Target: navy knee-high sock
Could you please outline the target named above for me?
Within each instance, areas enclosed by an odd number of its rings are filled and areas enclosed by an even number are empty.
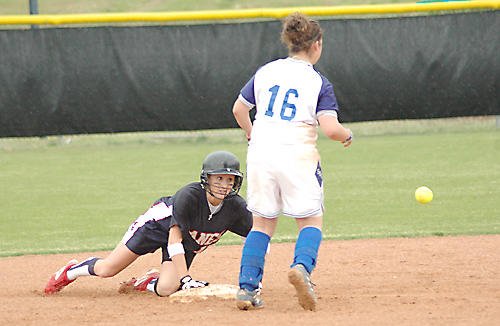
[[[73,280],[80,276],[86,276],[91,275],[95,276],[94,267],[95,263],[102,258],[91,257],[89,258],[88,258],[82,262],[72,267],[67,271],[67,275],[69,280]]]

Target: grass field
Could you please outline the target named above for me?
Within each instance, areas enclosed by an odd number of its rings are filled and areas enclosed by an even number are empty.
[[[210,0],[203,1],[187,0],[180,1],[168,0],[161,1],[153,0],[75,0],[70,1],[62,0],[38,0],[39,10],[40,14],[59,14],[82,13],[113,12],[154,12],[173,11],[196,10],[240,9],[255,8],[271,8],[309,6],[332,6],[345,5],[368,4],[406,3],[413,2],[406,0],[309,0],[306,2],[299,0]],[[19,14],[29,14],[29,1],[11,0],[0,0],[0,15]]]
[[[199,180],[202,159],[210,152],[221,149],[233,151],[245,165],[246,142],[240,129],[215,131],[152,133],[136,133],[35,138],[0,138],[0,235],[0,256],[30,254],[108,250],[114,247],[130,224],[158,197],[171,194],[186,183]],[[324,239],[330,239],[500,233],[500,131],[496,117],[348,123],[356,135],[355,143],[348,149],[321,136],[318,142],[325,179],[325,212]],[[294,222],[282,217],[274,241],[294,240],[296,232]],[[413,192],[419,185],[428,185],[434,192],[434,200],[425,206],[413,199]],[[241,241],[236,236],[226,235],[220,243],[227,244]],[[245,182],[241,194],[246,195]]]

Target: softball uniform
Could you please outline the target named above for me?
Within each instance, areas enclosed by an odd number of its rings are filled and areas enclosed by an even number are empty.
[[[212,212],[207,201],[206,192],[201,186],[201,182],[195,182],[187,185],[179,190],[174,196],[163,197],[158,200],[130,226],[122,239],[123,243],[133,252],[139,255],[155,252],[158,248],[162,248],[162,261],[171,261],[167,248],[170,227],[177,225],[181,229],[186,260],[188,269],[191,264],[194,256],[217,242],[226,231],[230,231],[241,236],[246,237],[252,226],[252,215],[246,208],[246,202],[241,196],[237,195],[223,201],[220,207]]]
[[[285,215],[297,218],[321,215],[323,211],[323,181],[320,163],[320,156],[316,148],[318,115],[331,115],[337,117],[338,106],[332,85],[327,79],[314,69],[311,63],[290,58],[279,59],[262,66],[243,88],[238,98],[250,108],[257,107],[247,154],[247,178],[248,182],[247,199],[249,210],[260,216],[270,218],[278,217],[281,211]]]

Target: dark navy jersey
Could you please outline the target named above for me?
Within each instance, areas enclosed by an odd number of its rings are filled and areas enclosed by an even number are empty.
[[[172,207],[172,214],[163,220],[162,226],[166,229],[176,225],[181,229],[183,239],[182,243],[186,251],[192,251],[198,253],[204,250],[209,246],[216,243],[227,230],[241,236],[246,237],[252,226],[252,216],[251,212],[247,210],[246,201],[239,195],[224,200],[219,211],[212,215],[207,200],[206,192],[202,187],[200,182],[189,184],[178,190],[174,196],[163,197],[156,201],[155,205],[164,203],[168,207]],[[168,242],[168,232],[165,241]]]

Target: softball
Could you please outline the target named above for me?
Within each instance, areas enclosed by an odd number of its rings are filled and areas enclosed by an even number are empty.
[[[425,204],[430,202],[433,198],[433,194],[432,190],[427,187],[423,186],[419,187],[418,187],[415,192],[415,197],[418,202],[422,204]]]

